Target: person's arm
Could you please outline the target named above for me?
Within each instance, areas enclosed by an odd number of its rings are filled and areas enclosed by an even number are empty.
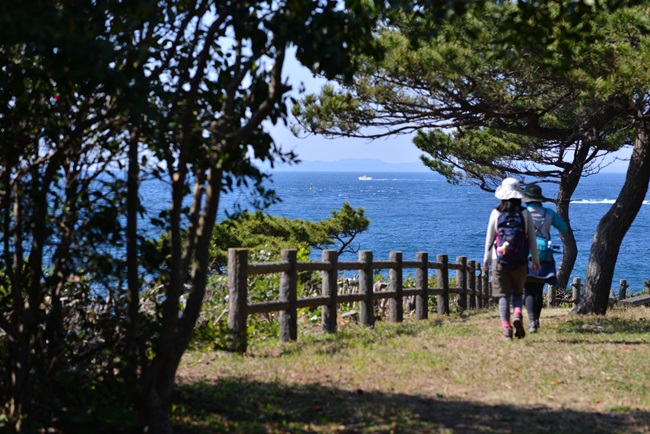
[[[484,254],[484,268],[488,268],[491,262],[492,258],[492,250],[496,235],[496,223],[498,215],[498,211],[493,210],[490,216],[486,233],[485,245]]]
[[[568,230],[568,226],[566,222],[554,211],[550,209],[546,209],[547,213],[549,213],[552,217],[552,226],[556,228],[558,231],[562,233],[567,231]]]
[[[523,213],[525,214],[527,235],[532,258],[533,270],[536,271],[540,268],[539,253],[537,248],[536,233],[535,227],[533,222],[532,215],[527,210]]]

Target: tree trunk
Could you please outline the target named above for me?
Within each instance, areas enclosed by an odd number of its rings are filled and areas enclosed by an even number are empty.
[[[559,264],[557,273],[558,288],[567,289],[571,275],[574,268],[578,253],[577,243],[574,234],[573,229],[569,226],[568,231],[560,234],[563,249],[561,262]]]
[[[639,122],[637,134],[624,185],[616,201],[610,209],[603,217],[598,226],[592,243],[585,281],[585,292],[578,306],[574,309],[574,313],[585,314],[590,313],[605,314],[608,307],[609,297],[616,261],[623,238],[634,220],[646,196],[650,179],[650,125],[647,121]]]
[[[171,420],[171,397],[173,389],[173,379],[170,385],[168,381],[160,381],[159,377],[157,386],[163,387],[155,387],[145,391],[141,389],[138,391],[140,395],[136,403],[137,408],[140,420],[140,428],[145,432],[155,434],[171,434],[173,431]],[[162,374],[160,377],[169,378],[171,376]],[[162,386],[162,382],[168,383]]]
[[[138,155],[139,145],[137,138],[140,130],[136,129],[131,134],[128,153],[127,202],[126,210],[127,214],[126,229],[127,284],[127,305],[126,332],[124,348],[126,364],[124,371],[125,380],[132,392],[136,391],[138,363],[138,350],[139,316],[140,300],[139,295],[141,287],[139,281],[138,216],[139,201],[140,171],[138,161]]]
[[[211,169],[204,201],[195,192],[195,203],[204,203],[204,208],[196,225],[191,225],[187,233],[188,240],[183,257],[192,258],[192,283],[182,315],[174,328],[161,335],[161,339],[164,343],[157,346],[158,353],[152,364],[143,369],[138,394],[137,402],[141,426],[148,432],[155,434],[166,434],[172,432],[171,416],[172,400],[177,369],[182,356],[190,342],[195,325],[199,316],[205,293],[209,269],[208,264],[210,240],[216,220],[223,174],[220,169]],[[184,269],[183,260],[177,259],[173,267]],[[173,292],[180,295],[183,289],[177,288]],[[178,310],[173,314],[178,316]]]
[[[578,252],[577,245],[569,215],[569,204],[581,178],[582,171],[581,168],[576,168],[561,178],[558,191],[558,195],[556,203],[557,213],[568,224],[568,230],[560,235],[563,247],[563,252],[562,259],[559,265],[557,273],[558,286],[564,290],[567,286],[575,264]]]

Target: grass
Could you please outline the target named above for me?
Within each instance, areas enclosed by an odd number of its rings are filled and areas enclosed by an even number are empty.
[[[187,353],[181,364],[174,410],[175,433],[231,433],[455,433],[478,432],[507,433],[650,433],[650,309],[636,307],[611,309],[605,317],[571,315],[568,309],[543,309],[541,332],[510,342],[501,340],[498,313],[493,309],[442,318],[433,317],[426,321],[407,320],[400,324],[378,322],[373,329],[350,324],[342,327],[337,335],[325,335],[303,326],[297,342],[282,344],[273,339],[252,342],[245,356],[209,351]]]

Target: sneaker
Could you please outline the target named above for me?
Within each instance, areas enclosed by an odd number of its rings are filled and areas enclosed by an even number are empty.
[[[513,331],[511,327],[503,327],[502,330],[502,338],[505,340],[512,340],[513,336]]]
[[[525,331],[523,325],[523,320],[521,315],[517,315],[514,319],[513,324],[515,331],[514,336],[518,338],[519,339],[521,339],[525,337]]]
[[[536,331],[538,331],[540,327],[540,324],[539,319],[536,319],[535,322],[535,327]]]
[[[531,320],[533,321],[529,321],[529,332],[532,333],[536,333],[537,331],[537,324],[535,320]]]

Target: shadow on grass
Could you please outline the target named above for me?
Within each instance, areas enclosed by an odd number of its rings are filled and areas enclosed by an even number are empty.
[[[650,321],[644,320],[638,320],[601,316],[585,316],[587,317],[572,318],[563,322],[558,325],[558,331],[563,333],[582,334],[608,334],[621,333],[626,335],[641,334],[645,334],[650,333]]]
[[[467,433],[480,432],[503,433],[622,433],[647,432],[650,421],[650,412],[625,408],[611,409],[611,413],[586,412],[542,407],[526,408],[508,405],[489,405],[474,401],[372,392],[342,390],[317,384],[297,387],[229,379],[212,383],[195,383],[178,386],[174,409],[174,432],[183,434],[224,433],[303,433],[311,432],[366,433]]]
[[[647,346],[649,342],[645,341],[613,340],[605,340],[595,341],[587,339],[558,339],[557,343],[568,344],[585,345],[583,344],[592,345],[610,345],[633,346]]]

